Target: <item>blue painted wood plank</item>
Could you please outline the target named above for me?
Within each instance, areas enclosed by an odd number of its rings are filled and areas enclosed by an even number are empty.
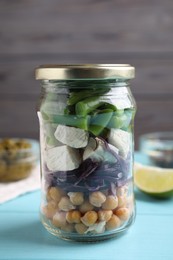
[[[137,189],[135,189],[136,207],[138,215],[139,214],[146,215],[144,214],[153,215],[173,215],[173,197],[165,199],[161,199],[155,198],[151,196],[145,194]]]
[[[62,241],[47,233],[42,226],[36,213],[29,213],[25,215],[18,213],[12,213],[8,214],[0,214],[0,259],[7,260],[5,259],[18,260],[31,260],[36,259],[51,260],[55,259],[66,260],[70,259],[71,260],[103,260],[107,259],[112,260],[147,260],[154,259],[161,260],[165,259],[168,260],[172,260],[173,250],[172,242],[173,228],[173,220],[172,216],[144,216],[138,215],[135,223],[127,233],[118,238],[97,243],[77,243]]]
[[[40,200],[40,191],[27,194],[4,204],[0,205],[0,260],[5,260],[9,259],[14,260],[52,260],[56,259],[65,260],[87,260],[103,260],[107,259],[112,260],[148,260],[152,259],[163,260],[163,259],[172,260],[173,252],[172,242],[173,230],[173,198],[169,200],[161,200],[155,199],[144,194],[137,190],[135,190],[137,206],[137,215],[135,223],[128,232],[119,238],[97,243],[78,243],[66,242],[56,238],[48,233],[41,225],[38,212]]]
[[[38,210],[40,202],[41,195],[39,190],[33,192],[25,194],[7,202],[0,205],[0,213],[3,212],[38,212]]]

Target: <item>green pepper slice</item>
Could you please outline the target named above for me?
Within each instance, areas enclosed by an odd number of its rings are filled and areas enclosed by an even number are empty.
[[[123,114],[122,116],[118,116],[115,114],[114,114],[109,122],[108,127],[109,128],[122,128],[124,124],[124,123],[126,120],[126,116]]]
[[[104,103],[100,108],[101,109],[110,109],[114,111],[118,111],[117,110],[116,106],[111,103],[105,102]]]
[[[80,101],[90,97],[92,97],[96,95],[98,96],[99,94],[99,96],[104,94],[110,91],[110,88],[100,88],[96,89],[91,89],[75,92],[71,92],[67,102],[68,105],[73,105],[79,102]]]
[[[112,116],[113,112],[111,109],[107,109],[99,111],[99,113],[95,115],[91,118],[89,127],[89,131],[96,136],[100,135],[103,131],[109,122]]]
[[[77,116],[73,115],[52,115],[52,121],[53,123],[65,125],[77,127],[85,130],[88,130],[88,126],[90,118],[90,116],[82,117],[78,118]]]
[[[103,99],[102,101],[101,97],[92,97],[88,98],[84,100],[77,103],[75,107],[76,114],[79,116],[85,116],[90,113],[97,108],[104,104]]]
[[[132,111],[126,110],[117,110],[117,111],[113,113],[111,120],[109,121],[108,128],[113,128],[124,129],[128,128],[129,125],[131,121],[132,117]]]

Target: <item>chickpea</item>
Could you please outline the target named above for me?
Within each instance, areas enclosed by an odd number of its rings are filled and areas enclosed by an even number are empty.
[[[89,196],[89,200],[92,205],[96,207],[101,207],[104,202],[106,201],[106,197],[102,192],[98,191],[94,192],[92,192]]]
[[[133,208],[134,202],[134,196],[133,195],[129,195],[127,198],[127,204],[126,202],[127,208],[131,209],[129,208]]]
[[[64,212],[57,212],[53,217],[52,224],[57,227],[60,228],[66,225],[67,224],[66,221],[66,213]]]
[[[61,226],[61,228],[62,230],[68,232],[73,232],[74,230],[74,225],[67,223],[65,224],[67,225]]]
[[[118,196],[118,207],[122,207],[126,206],[126,201],[127,203],[126,198],[125,196],[124,196]]]
[[[57,212],[58,208],[56,204],[52,201],[49,201],[47,205],[42,207],[42,211],[45,216],[49,219],[52,219],[56,212]]]
[[[99,221],[104,221],[108,222],[112,216],[113,212],[110,210],[99,210],[98,213],[98,217]]]
[[[85,214],[81,219],[81,220],[83,223],[84,224],[89,227],[90,226],[91,226],[97,221],[98,217],[97,213],[94,211],[89,211],[86,213]]]
[[[68,195],[70,197],[70,201],[74,204],[72,205],[77,205],[75,206],[80,205],[84,202],[84,194],[81,192],[69,192]]]
[[[82,223],[77,223],[79,224],[75,224],[75,228],[76,232],[80,234],[84,234],[87,230],[88,228]]]
[[[69,197],[65,196],[61,198],[59,204],[58,205],[60,210],[67,211],[75,209],[75,207],[70,200]]]
[[[120,219],[115,215],[112,215],[112,216],[108,222],[106,224],[106,230],[111,230],[115,229],[119,227],[121,223]]]
[[[47,202],[51,201],[52,199],[49,193],[49,189],[46,194],[46,198]]]
[[[110,195],[108,197],[107,195],[106,201],[102,204],[102,208],[106,210],[111,210],[115,209],[118,205],[118,198],[116,196]]]
[[[61,189],[57,187],[51,187],[48,192],[48,193],[52,199],[58,202],[60,201],[61,197],[65,195],[65,192]]]
[[[80,220],[81,216],[81,212],[77,210],[72,210],[74,211],[69,211],[66,215],[66,219],[68,223],[80,223],[81,221]]]
[[[120,187],[116,188],[116,195],[119,196],[123,196],[125,194],[125,190],[124,186],[122,187]]]
[[[51,199],[48,203],[48,206],[51,207],[58,209],[58,203],[56,201],[52,200]]]
[[[124,207],[125,208],[120,208],[115,211],[115,213],[121,220],[125,221],[129,219],[129,215],[130,215],[129,209]]]
[[[85,200],[83,204],[81,205],[80,205],[79,209],[82,214],[86,213],[88,211],[92,211],[94,207],[91,203],[90,205],[90,202],[86,200]]]
[[[127,207],[129,210],[129,215],[131,215],[132,214],[134,210],[134,205],[135,207],[134,202],[134,197],[135,196],[131,195],[127,197],[126,209]]]

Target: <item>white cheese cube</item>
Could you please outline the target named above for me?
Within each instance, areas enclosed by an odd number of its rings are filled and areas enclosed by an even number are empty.
[[[97,147],[97,143],[95,139],[91,137],[90,139],[89,137],[89,141],[84,151],[83,156],[83,160],[85,160],[91,156],[92,156],[93,152],[95,151]]]
[[[47,166],[50,171],[66,171],[73,170],[79,167],[81,160],[78,150],[72,148],[65,145],[57,147],[50,148],[50,149],[46,151],[46,160]]]
[[[61,125],[58,125],[58,126],[54,134],[55,138],[62,143],[74,148],[81,148],[86,146],[88,142],[88,133],[84,130],[78,128]]]
[[[96,137],[95,144],[92,139],[91,137],[87,146],[84,151],[83,156],[83,160],[85,160],[89,158],[93,160],[94,161],[107,161],[113,163],[115,163],[117,161],[114,155],[110,152],[108,150],[105,146],[105,144],[101,139],[97,138]],[[115,146],[113,150],[112,145],[108,144],[111,150],[116,151],[117,155],[118,153],[118,149],[115,148]]]
[[[119,151],[119,152],[122,157],[126,158],[128,153],[129,153],[131,140],[131,136],[130,133],[127,132],[120,129],[111,129],[109,134],[108,139],[109,143],[113,145],[120,150]]]

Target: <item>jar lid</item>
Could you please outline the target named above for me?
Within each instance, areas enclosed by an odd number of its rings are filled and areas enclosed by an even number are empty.
[[[126,79],[130,79],[134,78],[135,74],[135,68],[131,66],[128,64],[76,64],[70,65],[66,64],[68,65],[42,65],[35,70],[35,76],[37,80],[61,80],[82,79],[111,79],[117,78]]]

